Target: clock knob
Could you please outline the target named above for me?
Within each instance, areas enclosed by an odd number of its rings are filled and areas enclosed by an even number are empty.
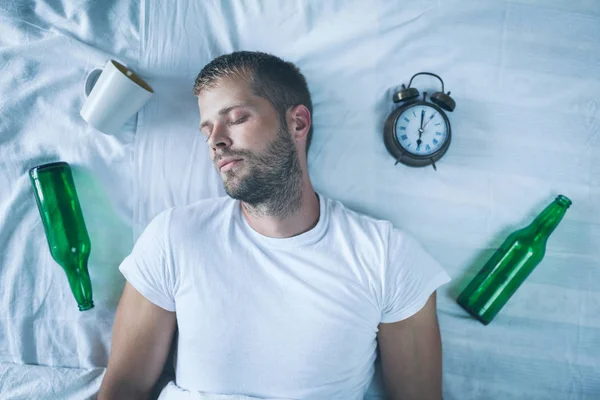
[[[419,93],[417,89],[409,87],[410,88],[405,88],[405,86],[403,83],[402,88],[402,89],[394,94],[393,98],[393,102],[396,103],[413,99],[418,97]]]
[[[450,96],[451,91],[446,94],[442,92],[434,92],[430,97],[431,101],[438,106],[443,109],[450,112],[454,110],[456,105],[454,100]]]

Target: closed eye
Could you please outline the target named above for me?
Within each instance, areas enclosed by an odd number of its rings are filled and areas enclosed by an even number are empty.
[[[249,117],[250,116],[244,116],[232,122],[231,122],[226,123],[229,125],[233,125],[240,124],[246,121]],[[200,130],[202,134],[206,137],[207,137],[207,142],[208,140],[212,134],[213,133],[209,132],[208,133],[203,130],[204,127],[201,127]]]
[[[244,122],[248,119],[248,116],[243,116],[245,117],[240,118],[235,121],[234,121],[229,124],[240,124]]]

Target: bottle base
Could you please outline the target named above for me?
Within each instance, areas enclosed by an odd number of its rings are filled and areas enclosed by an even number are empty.
[[[472,316],[484,325],[488,325],[491,321],[492,320],[487,320],[485,319],[479,314],[475,312],[468,307],[463,304],[459,301],[456,302],[466,311]]]

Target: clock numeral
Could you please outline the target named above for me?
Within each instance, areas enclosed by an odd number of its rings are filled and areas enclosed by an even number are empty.
[[[434,145],[437,145],[438,144],[438,140],[434,138],[432,142],[433,142]]]
[[[409,147],[410,147],[412,143],[410,143],[406,146]]]
[[[436,132],[436,135],[440,136],[443,134],[440,132]]]
[[[403,141],[408,139],[407,135],[402,135],[401,137],[401,141],[402,139]]]
[[[400,130],[406,130],[406,127],[400,127]]]
[[[426,150],[431,150],[431,148],[429,144],[426,145]]]
[[[414,111],[413,110],[413,115],[416,119],[416,115]]]
[[[405,117],[403,118],[408,124],[409,120],[409,119]]]
[[[439,123],[435,124],[435,126],[440,126],[441,124],[442,123]]]

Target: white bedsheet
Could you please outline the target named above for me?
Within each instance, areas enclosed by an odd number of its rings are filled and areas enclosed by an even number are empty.
[[[0,398],[9,400],[51,399],[55,400],[62,399],[90,399],[95,398],[106,368],[72,368],[50,367],[35,365],[0,363]]]
[[[90,129],[78,114],[84,99],[83,85],[87,72],[113,57],[135,67],[139,51],[139,3],[118,0],[98,2],[74,2],[66,0],[38,2],[0,1],[0,399],[89,399],[97,392],[108,357],[114,313],[124,280],[116,267],[133,246],[132,207],[135,118],[128,122],[119,137],[110,137]],[[64,160],[71,164],[92,247],[89,265],[95,306],[91,311],[79,312],[63,271],[51,258],[28,175],[28,169],[38,164]]]
[[[444,399],[600,399],[600,76],[600,3],[587,1],[477,1],[463,0],[441,1],[253,1],[233,2],[180,0],[173,2],[146,2],[140,63],[160,89],[141,114],[136,143],[138,203],[134,217],[136,229],[143,227],[159,210],[206,196],[221,190],[209,163],[206,145],[197,132],[198,117],[191,91],[194,77],[207,62],[221,54],[239,49],[269,51],[296,63],[306,75],[313,97],[315,134],[308,162],[316,189],[362,212],[391,221],[415,234],[449,271],[455,282],[439,290],[438,299],[444,351]],[[455,303],[455,298],[509,232],[526,224],[560,192],[572,198],[573,205],[549,242],[545,260],[490,326],[484,326],[472,319]],[[448,154],[438,164],[438,171],[395,166],[382,141],[383,122],[394,107],[391,98],[394,90],[420,70],[440,73],[458,106],[450,116],[454,138]],[[440,90],[436,81],[427,77],[414,81],[420,91]]]
[[[41,2],[0,1],[0,399],[77,399],[94,397],[108,358],[112,322],[123,281],[116,268],[148,221],[164,208],[223,193],[197,129],[199,118],[191,90],[194,78],[203,65],[219,54],[240,49],[270,51],[298,64],[306,76],[313,95],[315,134],[308,160],[315,188],[359,211],[391,221],[416,235],[445,266],[455,281],[438,291],[438,306],[444,349],[444,399],[597,399],[600,395],[600,2],[586,0],[444,1],[281,0],[233,2],[180,0],[166,2],[52,0]],[[492,324],[485,327],[467,316],[453,300],[507,233],[525,224],[560,192],[570,197],[574,204],[548,243],[547,257]],[[96,308],[83,313],[78,312],[63,273],[50,258],[27,175],[30,166],[60,159],[71,162],[93,248],[90,266]],[[450,115],[454,138],[448,154],[438,164],[438,171],[394,166],[381,141],[384,120],[394,107],[390,96],[415,73],[426,70],[440,74],[457,102],[456,112]],[[107,137],[87,127],[77,114],[83,102],[82,84],[87,72],[113,56],[141,73],[155,89],[156,95],[118,137]],[[426,77],[415,82],[420,91],[438,90],[437,83]],[[375,399],[382,390],[378,380],[368,395]]]

